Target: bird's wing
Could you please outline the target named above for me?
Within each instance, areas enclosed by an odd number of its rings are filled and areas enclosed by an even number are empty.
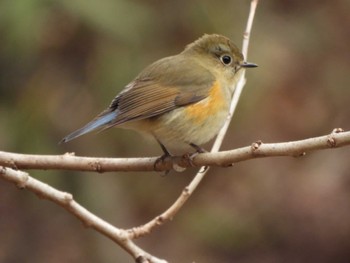
[[[174,60],[174,56],[158,61],[147,68],[113,100],[109,108],[100,114],[100,117],[113,111],[117,113],[116,118],[112,121],[108,127],[124,123],[130,121],[138,120],[153,117],[172,110],[182,106],[188,105],[202,100],[208,96],[210,88],[213,84],[215,80],[214,76],[206,69],[198,64],[193,60],[178,58]]]

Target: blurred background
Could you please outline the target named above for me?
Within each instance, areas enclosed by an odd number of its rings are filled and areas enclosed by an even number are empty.
[[[64,145],[57,144],[65,135],[80,127],[106,107],[117,93],[147,65],[160,58],[178,53],[189,43],[206,33],[219,33],[229,37],[240,46],[249,8],[249,1],[238,0],[224,1],[195,0],[165,1],[149,0],[52,1],[47,0],[15,1],[3,0],[0,4],[0,150],[13,152],[37,154],[60,154],[71,152],[84,156],[117,157],[140,157],[161,155],[158,144],[136,133],[120,129],[112,129],[99,134],[90,134]],[[338,149],[318,151],[299,158],[268,158],[238,163],[230,168],[213,168],[190,200],[174,219],[137,243],[151,253],[170,262],[350,262],[350,147]],[[247,72],[247,84],[223,146],[225,150],[250,145],[253,141],[278,142],[308,138],[327,134],[337,127],[350,130],[350,72],[350,16],[350,1],[306,1],[275,0],[260,2],[253,27],[248,60],[260,66]],[[130,256],[109,240],[92,230],[86,228],[75,218],[53,203],[41,200],[29,191],[21,190],[2,180],[0,186],[0,262],[14,263],[21,262],[133,262]],[[183,174],[172,173],[164,177],[157,173],[108,173],[102,174],[62,171],[29,171],[31,175],[61,190],[72,193],[77,201],[112,224],[122,228],[134,227],[150,220],[168,207],[188,184],[196,170],[191,169]]]

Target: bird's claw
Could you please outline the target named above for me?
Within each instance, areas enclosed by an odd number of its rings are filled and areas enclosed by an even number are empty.
[[[157,167],[163,163],[167,158],[172,157],[172,155],[168,153],[164,153],[161,157],[157,158],[156,162],[155,160],[153,167],[154,165],[154,170],[157,171],[162,171],[157,168]],[[169,174],[170,170],[166,170],[165,169],[164,174],[161,175],[164,176],[165,176]]]

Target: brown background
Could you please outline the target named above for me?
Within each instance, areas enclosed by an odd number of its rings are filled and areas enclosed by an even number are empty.
[[[114,128],[98,135],[91,134],[65,145],[56,144],[63,136],[84,124],[108,105],[112,99],[143,67],[160,58],[180,52],[184,46],[205,33],[219,33],[228,36],[240,46],[250,1],[156,1],[127,0],[71,1],[32,0],[28,1],[0,1],[0,150],[36,154],[61,154],[68,151],[85,156],[135,157],[160,155],[161,151],[155,142],[146,140],[137,133]],[[213,168],[201,186],[173,221],[158,229],[151,235],[138,241],[141,246],[155,255],[173,262],[350,262],[350,148],[311,153],[302,158],[269,158],[240,163],[231,168]],[[251,38],[249,61],[257,63],[260,67],[247,72],[248,81],[224,144],[223,150],[249,145],[254,141],[277,142],[307,138],[327,134],[336,126],[350,130],[350,83],[349,78],[350,66],[349,1],[300,1],[260,1]],[[21,262],[134,262],[127,254],[106,238],[91,230],[85,229],[79,221],[54,204],[41,200],[26,190],[21,191],[5,181],[0,181],[0,262],[14,263]],[[162,177],[155,173],[107,173],[102,175],[82,172],[30,171],[31,175],[60,189],[72,193],[77,201],[93,212],[119,227],[126,228],[142,224],[157,215],[171,204],[192,177],[194,170]]]

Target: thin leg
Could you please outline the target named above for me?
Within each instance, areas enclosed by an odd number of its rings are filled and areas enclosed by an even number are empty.
[[[161,143],[161,142],[158,138],[154,136],[157,141],[162,149],[164,154],[155,161],[154,166],[154,168],[157,172],[157,165],[158,163],[162,163],[167,157],[171,157],[172,155],[165,146],[165,145]],[[171,170],[166,170],[164,174],[165,175],[167,175],[170,171]]]
[[[193,143],[188,144],[195,149],[197,153],[203,153],[207,152],[205,149]]]
[[[163,151],[165,156],[173,156],[171,154],[167,149],[164,144],[163,145],[159,139],[155,137],[155,138],[159,144]]]

